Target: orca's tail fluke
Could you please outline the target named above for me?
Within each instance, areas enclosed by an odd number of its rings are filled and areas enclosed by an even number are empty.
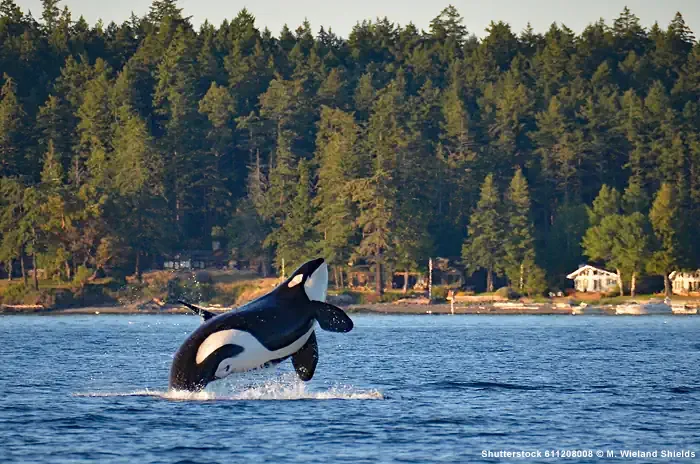
[[[178,302],[186,307],[196,314],[202,317],[206,321],[216,316],[217,315],[196,305],[186,302],[182,300],[178,300]]]
[[[312,308],[315,312],[315,318],[322,329],[327,331],[344,333],[352,330],[354,326],[353,322],[342,309],[328,303],[317,301],[311,301]]]

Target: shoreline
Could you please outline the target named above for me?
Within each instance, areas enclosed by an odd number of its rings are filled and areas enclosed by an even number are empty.
[[[194,314],[189,310],[179,305],[134,304],[130,305],[112,305],[66,308],[47,308],[36,306],[14,306],[4,305],[0,306],[0,315],[6,316],[17,315],[35,315],[39,316],[72,315],[172,315]],[[585,309],[575,306],[545,303],[535,303],[527,304],[510,302],[512,303],[486,303],[466,305],[454,305],[454,315],[590,315],[615,316],[617,305],[607,305],[603,307],[589,307]],[[375,304],[363,304],[341,305],[344,310],[351,314],[421,315],[452,315],[451,305],[447,303],[426,304],[394,303],[377,303]],[[226,312],[225,308],[209,307],[207,309],[216,313]],[[664,314],[677,316],[685,314]]]

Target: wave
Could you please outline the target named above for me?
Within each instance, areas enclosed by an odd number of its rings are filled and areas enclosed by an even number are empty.
[[[682,394],[700,392],[700,387],[696,386],[675,386],[677,387],[672,387],[670,388],[670,392],[675,393]]]
[[[307,388],[306,384],[300,381],[288,381],[281,379],[243,387],[229,384],[219,385],[213,388],[197,392],[171,390],[167,391],[141,390],[130,392],[96,392],[74,393],[73,396],[82,397],[152,397],[174,401],[226,401],[283,400],[382,400],[386,397],[379,391],[375,389],[366,390],[358,389],[352,386],[334,386],[324,390],[314,390]]]
[[[541,386],[522,385],[507,383],[480,381],[472,382],[450,381],[442,381],[429,384],[440,389],[454,390],[467,389],[490,390],[516,390],[531,391],[548,389],[549,387],[545,385]]]

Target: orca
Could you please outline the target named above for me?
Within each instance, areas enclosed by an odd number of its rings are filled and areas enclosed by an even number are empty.
[[[179,302],[203,318],[203,322],[184,342],[174,356],[170,371],[169,390],[201,391],[209,383],[232,374],[277,364],[291,357],[297,375],[304,381],[309,381],[313,377],[318,361],[318,348],[315,333],[315,322],[324,330],[335,332],[349,332],[353,327],[353,322],[341,309],[325,302],[327,294],[328,278],[328,268],[322,257],[302,264],[287,280],[267,294],[245,305],[219,315],[184,301]]]

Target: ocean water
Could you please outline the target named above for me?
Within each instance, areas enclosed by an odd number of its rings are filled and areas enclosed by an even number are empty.
[[[200,319],[193,316],[101,315],[97,316],[0,316],[0,463],[140,463],[319,462],[610,462],[612,457],[597,458],[596,451],[616,453],[616,460],[630,462],[697,462],[700,455],[700,317],[437,316],[352,315],[356,326],[348,335],[317,331],[321,358],[314,378],[308,385],[296,380],[288,360],[280,366],[213,383],[202,395],[170,395],[166,392],[171,356]],[[619,458],[623,450],[657,451],[657,458]],[[541,457],[495,457],[499,452],[541,452]],[[559,453],[556,458],[545,458],[546,452]]]

